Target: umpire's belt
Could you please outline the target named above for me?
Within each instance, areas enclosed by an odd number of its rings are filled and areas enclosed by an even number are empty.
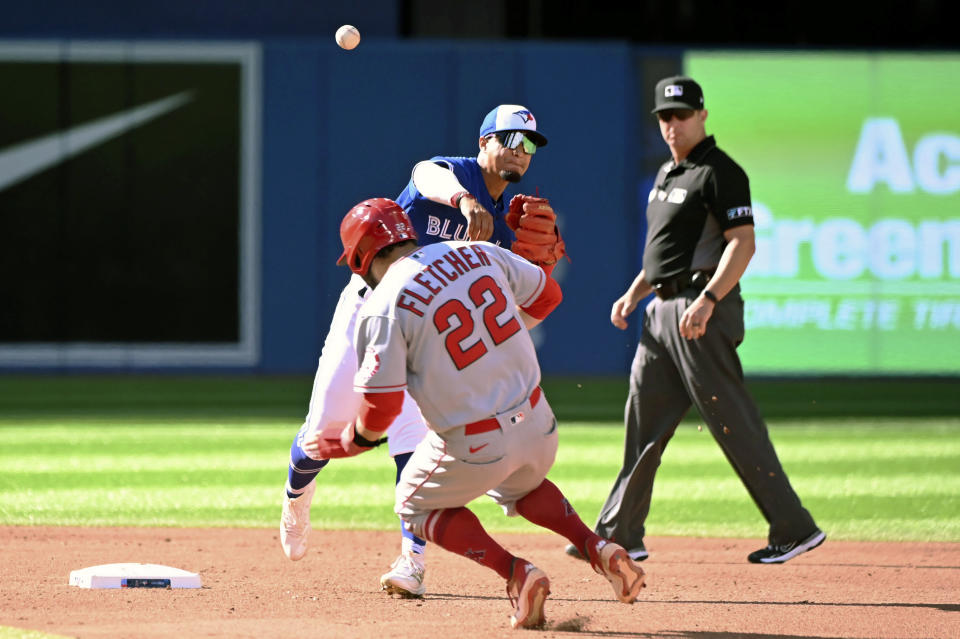
[[[497,418],[489,418],[464,425],[464,434],[469,436],[487,432],[500,428],[500,423]],[[529,399],[531,408],[536,406],[541,396],[541,390],[539,386],[533,391]]]
[[[688,271],[660,282],[653,284],[654,291],[659,298],[666,300],[674,297],[684,290],[690,288],[697,290],[702,290],[706,285],[714,274],[714,270],[701,270],[697,271]]]

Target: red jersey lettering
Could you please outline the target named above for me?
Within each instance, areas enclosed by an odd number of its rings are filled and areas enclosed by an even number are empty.
[[[460,246],[457,250],[471,270],[479,267],[481,265],[475,261],[473,256],[467,246]]]
[[[419,284],[435,295],[440,293],[442,289],[434,287],[432,282],[424,277],[424,273],[422,272],[414,276],[412,279]]]
[[[471,247],[473,251],[477,256],[480,261],[480,265],[488,266],[491,264],[490,259],[484,251],[482,247],[478,245],[472,245]]]

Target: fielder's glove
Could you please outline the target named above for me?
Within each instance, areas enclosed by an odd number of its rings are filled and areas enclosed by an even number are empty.
[[[556,215],[546,198],[517,194],[511,200],[506,218],[507,225],[515,232],[516,239],[510,248],[514,253],[541,267],[555,264],[558,260],[566,255],[565,244],[556,225]]]

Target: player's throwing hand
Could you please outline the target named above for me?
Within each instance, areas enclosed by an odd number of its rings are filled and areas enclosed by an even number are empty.
[[[471,241],[488,241],[493,234],[494,228],[493,216],[488,210],[484,208],[474,196],[468,194],[460,198],[459,207],[460,211],[468,222],[467,235]]]

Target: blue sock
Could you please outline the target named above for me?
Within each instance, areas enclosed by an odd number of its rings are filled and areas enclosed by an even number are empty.
[[[330,460],[316,460],[309,457],[301,447],[302,439],[307,425],[304,425],[298,432],[292,443],[290,451],[290,461],[288,469],[288,476],[286,489],[288,497],[295,498],[301,494],[303,490]]]
[[[403,544],[404,548],[410,546],[413,551],[418,554],[423,554],[426,541],[416,536],[401,524],[401,530],[404,540]],[[399,483],[400,475],[412,455],[413,452],[395,455],[394,460],[397,468],[396,477],[396,482]]]

